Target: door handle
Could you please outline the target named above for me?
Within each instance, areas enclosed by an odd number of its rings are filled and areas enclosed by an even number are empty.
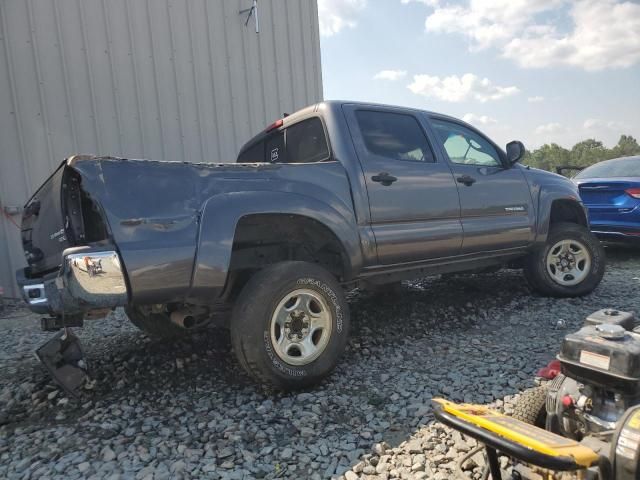
[[[467,186],[471,186],[472,184],[476,182],[476,179],[467,174],[461,176],[456,179],[458,183],[461,183]]]
[[[371,177],[372,181],[382,183],[382,185],[386,186],[390,186],[393,182],[397,181],[397,177],[395,177],[386,172],[382,172],[377,175],[375,175]]]

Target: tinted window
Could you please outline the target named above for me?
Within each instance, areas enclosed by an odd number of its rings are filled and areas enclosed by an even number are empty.
[[[276,163],[286,163],[286,158],[284,146],[284,131],[275,131],[265,140],[266,146],[265,158],[263,161],[267,162]]]
[[[574,177],[578,179],[583,178],[600,178],[623,177],[640,177],[640,157],[633,157],[625,159],[617,159],[601,162],[591,166],[583,170]]]
[[[264,150],[264,142],[260,141],[243,152],[238,155],[237,163],[257,163],[265,161]]]
[[[286,158],[278,160],[279,163],[312,163],[329,159],[329,151],[322,123],[319,118],[311,118],[292,125],[286,129]]]
[[[490,142],[480,135],[469,129],[460,125],[450,122],[439,120],[432,120],[432,124],[439,140],[443,146],[451,162],[459,164],[465,164],[487,166],[501,166],[500,156],[497,151]]]
[[[426,138],[417,120],[412,115],[363,110],[357,110],[355,113],[359,128],[367,150],[372,154],[397,160],[434,162],[434,157]]]

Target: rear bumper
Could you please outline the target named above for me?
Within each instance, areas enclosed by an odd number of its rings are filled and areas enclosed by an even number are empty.
[[[37,279],[27,279],[23,271],[17,271],[17,280],[25,300],[32,311],[43,314],[48,313],[56,315],[64,314],[76,314],[98,309],[109,308],[125,305],[129,299],[125,274],[118,253],[113,250],[98,250],[87,247],[75,247],[63,251],[60,271]]]

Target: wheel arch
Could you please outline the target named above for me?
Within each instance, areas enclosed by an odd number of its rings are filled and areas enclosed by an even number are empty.
[[[589,223],[586,209],[579,197],[575,194],[562,193],[555,191],[543,189],[540,193],[538,231],[536,237],[536,244],[543,244],[546,240],[552,225],[563,222],[574,223],[589,228]]]
[[[309,234],[320,233],[336,251],[340,258],[339,271],[332,272],[345,281],[353,278],[362,266],[362,256],[357,226],[354,218],[346,218],[340,211],[321,201],[298,193],[260,191],[216,195],[207,201],[202,212],[190,292],[190,298],[211,299],[212,295],[219,296],[226,288],[232,268],[237,265],[238,259],[234,253],[251,248],[253,241],[258,248],[267,249],[275,245],[275,235],[283,230],[289,232],[297,231]],[[263,265],[293,258],[274,257],[273,262],[268,261]],[[310,260],[304,256],[292,259]],[[287,238],[288,244],[296,238]]]

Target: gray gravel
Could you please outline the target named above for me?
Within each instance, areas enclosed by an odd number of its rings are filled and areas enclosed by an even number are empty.
[[[80,402],[69,398],[56,387],[34,358],[33,351],[51,335],[39,331],[37,318],[14,308],[7,308],[0,319],[4,332],[0,341],[0,478],[82,478],[139,479],[190,478],[377,478],[451,478],[456,460],[474,444],[433,421],[429,399],[440,395],[456,401],[491,403],[508,411],[514,395],[532,384],[533,373],[554,355],[564,334],[576,328],[587,313],[606,307],[640,311],[640,251],[609,251],[610,266],[603,282],[594,294],[586,298],[555,300],[532,295],[519,272],[506,270],[496,274],[438,277],[403,284],[400,290],[384,297],[355,291],[351,294],[352,336],[346,355],[334,375],[317,388],[295,394],[274,393],[252,383],[232,357],[227,333],[217,330],[175,344],[150,340],[128,323],[121,311],[76,331],[82,339],[96,382],[94,390],[85,392]],[[478,477],[479,469],[471,460],[468,474]]]

